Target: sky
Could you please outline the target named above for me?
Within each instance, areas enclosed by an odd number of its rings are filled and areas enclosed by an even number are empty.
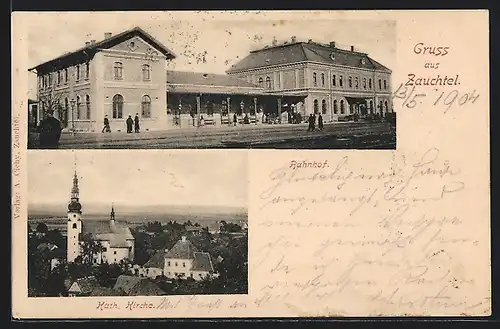
[[[75,167],[79,178],[80,200],[82,207],[88,210],[90,205],[117,204],[132,206],[162,205],[187,206],[247,207],[247,154],[243,151],[206,151],[202,150],[190,151],[159,151],[145,150],[121,151],[83,150],[81,151],[52,151],[28,152],[28,203],[34,205],[52,205],[59,204],[65,207],[69,201],[73,175]]]
[[[284,13],[280,12],[111,12],[29,13],[26,20],[29,66],[32,67],[83,46],[87,40],[103,40],[105,31],[116,34],[138,25],[174,52],[178,56],[167,68],[177,70],[210,73],[223,73],[232,65],[247,55],[250,50],[260,48],[271,43],[274,37],[279,42],[289,41],[293,35],[300,41],[311,39],[318,42],[328,43],[335,40],[337,47],[349,49],[352,44],[357,50],[368,53],[371,57],[387,66],[394,62],[396,49],[396,25],[394,21],[378,20],[374,14],[372,19],[343,19],[342,11],[334,14],[297,11]],[[36,80],[33,75],[30,80],[30,95],[35,91]],[[205,54],[206,63],[196,61],[197,54]]]

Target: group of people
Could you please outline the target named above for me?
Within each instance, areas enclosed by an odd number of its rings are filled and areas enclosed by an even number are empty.
[[[306,131],[314,131],[315,129],[316,121],[316,117],[315,115],[311,113],[309,116],[308,121],[308,130]],[[318,122],[318,128],[319,130],[323,130],[323,119],[321,113],[319,113],[318,116],[317,120]]]
[[[139,117],[137,112],[134,119],[133,120],[130,114],[126,120],[127,133],[132,133],[133,129],[135,133],[139,133],[140,131],[140,122]],[[105,115],[104,122],[104,126],[102,130],[102,133],[107,132],[111,132],[110,124],[107,115]]]

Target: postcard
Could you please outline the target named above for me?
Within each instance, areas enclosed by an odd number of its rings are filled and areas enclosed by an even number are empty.
[[[489,121],[489,16],[486,10],[407,11],[27,12],[13,12],[12,207],[12,315],[18,319],[161,318],[275,318],[415,316],[490,316],[491,308]]]

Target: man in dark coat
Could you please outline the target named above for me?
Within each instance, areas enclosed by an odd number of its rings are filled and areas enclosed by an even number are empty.
[[[140,131],[140,126],[138,113],[136,113],[136,115],[134,119],[134,129],[135,133],[139,133]]]
[[[235,127],[237,124],[238,119],[236,113],[233,115],[233,121]]]
[[[132,120],[131,115],[129,115],[128,119],[126,121],[127,129],[127,133],[132,133],[132,129],[134,124],[133,118]]]
[[[53,116],[54,110],[50,109],[46,111],[47,115],[45,119],[41,121],[39,125],[36,130],[39,134],[39,144],[40,148],[44,148],[51,149],[58,148],[62,129],[60,121]]]
[[[315,116],[311,113],[308,120],[309,125],[308,127],[308,131],[314,131],[315,127]]]
[[[108,120],[107,115],[105,115],[104,120],[104,126],[102,130],[102,133],[107,132],[111,132],[109,121],[109,118]]]
[[[321,114],[319,114],[318,119],[318,126],[319,130],[323,130],[323,119]]]

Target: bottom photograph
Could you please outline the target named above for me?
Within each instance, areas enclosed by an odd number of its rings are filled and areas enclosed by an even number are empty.
[[[27,248],[28,276],[28,297],[139,296],[221,294],[248,294],[248,215],[247,192],[247,156],[245,152],[199,151],[175,152],[125,151],[28,151],[28,244]]]

